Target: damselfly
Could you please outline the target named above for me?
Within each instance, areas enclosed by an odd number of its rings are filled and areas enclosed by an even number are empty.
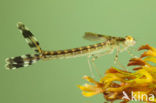
[[[47,60],[52,59],[67,58],[83,56],[89,56],[97,58],[98,57],[108,54],[112,53],[116,48],[117,52],[118,53],[127,50],[128,48],[132,46],[136,43],[132,36],[120,37],[116,37],[105,35],[98,34],[94,33],[88,32],[85,33],[84,38],[85,39],[92,41],[102,41],[101,43],[93,44],[94,45],[82,46],[84,47],[70,49],[53,51],[46,51],[42,49],[41,48],[38,41],[31,32],[28,28],[26,28],[24,24],[20,22],[17,25],[19,30],[21,31],[26,41],[30,47],[31,48],[33,48],[36,53],[34,54],[28,54],[21,56],[14,57],[8,58],[6,60],[6,68],[9,69],[14,69],[31,65],[37,61],[40,60]]]

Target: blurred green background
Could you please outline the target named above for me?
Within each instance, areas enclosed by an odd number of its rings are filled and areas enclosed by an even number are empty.
[[[137,41],[137,45],[133,48],[137,48],[137,47],[147,43],[151,45],[156,47],[156,1],[154,0],[0,0],[0,69],[0,103],[104,103],[103,95],[97,95],[90,98],[83,97],[77,85],[86,83],[81,78],[85,75],[90,75],[87,61],[87,57],[82,57],[69,59],[55,60],[45,61],[41,61],[31,66],[24,68],[9,71],[4,69],[5,62],[5,58],[10,57],[18,56],[29,53],[35,53],[28,46],[21,34],[17,29],[16,23],[20,21],[24,23],[35,35],[39,41],[43,49],[48,50],[54,50],[65,49],[93,44],[96,42],[85,41],[82,37],[85,32],[92,32],[111,35],[116,36],[121,36],[132,35]],[[114,54],[105,56],[100,58],[96,61],[97,66],[102,74],[111,66],[115,66],[113,63],[115,52]],[[121,63],[126,65],[130,56],[127,52],[119,54],[119,60]]]

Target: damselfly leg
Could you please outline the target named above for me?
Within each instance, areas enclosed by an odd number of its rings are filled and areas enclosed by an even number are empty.
[[[93,71],[93,67],[95,69],[97,74],[98,74],[99,77],[102,77],[99,71],[99,70],[96,65],[95,60],[102,56],[112,53],[114,49],[112,48],[102,53],[94,54],[90,55],[88,59],[88,63],[91,74],[94,76],[93,73],[94,75]]]
[[[128,54],[134,58],[137,58],[137,56],[132,53],[132,51],[136,52],[137,50],[134,48],[130,48],[128,49],[127,50]]]
[[[92,78],[95,78],[95,74],[94,76],[92,65],[90,60],[91,56],[90,54],[87,58],[88,60],[89,71],[90,71]]]
[[[117,47],[115,56],[114,60],[114,64],[122,68],[127,71],[127,69],[122,65],[118,59],[120,48],[118,48]]]

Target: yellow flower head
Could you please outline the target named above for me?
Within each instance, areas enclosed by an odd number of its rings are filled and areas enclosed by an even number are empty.
[[[93,84],[94,85],[88,84],[81,86],[78,87],[82,90],[82,94],[87,97],[90,97],[94,95],[102,93],[107,101],[111,101],[112,102],[116,100],[123,100],[122,103],[125,103],[134,99],[133,95],[134,97],[135,95],[135,99],[139,101],[154,102],[156,102],[156,97],[155,99],[156,93],[156,66],[151,65],[150,62],[156,63],[156,48],[154,48],[148,45],[145,45],[141,47],[140,46],[139,50],[147,50],[139,57],[141,58],[133,58],[129,61],[128,66],[138,66],[133,69],[135,71],[133,72],[134,73],[125,71],[115,68],[111,67],[111,68],[107,70],[104,76],[100,81],[96,81],[93,79],[87,76],[84,76],[83,79],[84,79]],[[152,95],[153,97],[150,96]]]

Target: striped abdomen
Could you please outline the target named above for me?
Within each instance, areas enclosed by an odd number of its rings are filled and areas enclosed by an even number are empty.
[[[95,53],[104,51],[107,47],[106,42],[101,42],[103,43],[94,44],[96,45],[91,45],[83,47],[70,49],[65,50],[51,51],[43,51],[43,59],[51,59],[66,58],[75,57],[79,56],[83,56],[89,54],[93,54]]]

